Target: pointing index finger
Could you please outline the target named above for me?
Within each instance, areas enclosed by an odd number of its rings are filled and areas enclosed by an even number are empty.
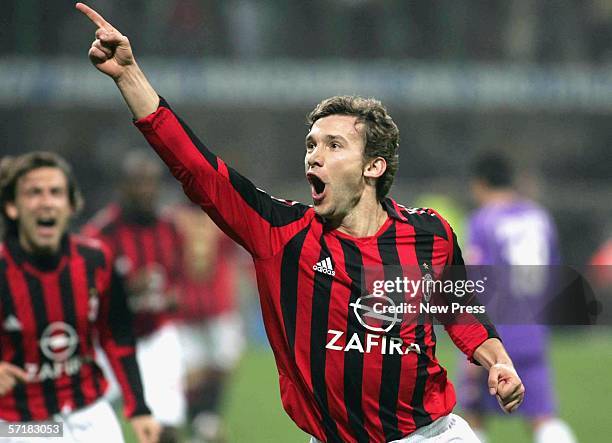
[[[88,17],[94,24],[100,28],[110,29],[111,30],[115,28],[103,18],[100,14],[90,7],[82,3],[76,3],[75,8]]]

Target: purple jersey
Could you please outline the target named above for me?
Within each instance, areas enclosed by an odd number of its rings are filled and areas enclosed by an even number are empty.
[[[555,225],[549,215],[543,208],[528,200],[518,199],[513,201],[486,205],[475,212],[469,220],[466,254],[466,264],[502,266],[509,271],[503,286],[509,290],[498,300],[503,306],[505,302],[508,311],[518,317],[516,300],[523,301],[522,306],[543,306],[547,303],[548,275],[546,265],[560,264]],[[536,416],[554,413],[555,409],[547,356],[547,326],[534,324],[524,325],[497,325],[498,331],[529,393],[519,411],[528,416]],[[465,367],[460,367],[459,397],[464,408],[473,411],[497,409],[495,400],[486,393],[486,380],[475,380],[465,376]],[[538,265],[532,267],[519,265]]]
[[[559,263],[556,229],[552,220],[549,215],[543,208],[528,200],[521,199],[505,203],[499,203],[486,205],[475,212],[470,219],[468,230],[467,264],[474,265],[554,265]]]
[[[547,265],[555,265],[559,263],[556,228],[551,218],[543,208],[526,199],[518,199],[510,202],[489,204],[476,211],[470,219],[468,228],[467,265],[502,265],[508,274],[504,286],[508,291],[499,302],[508,301],[506,310],[519,317],[519,306],[529,309],[536,310],[548,302],[549,277]],[[529,355],[541,353],[546,345],[546,328],[542,326],[499,326],[500,333],[508,351],[513,355]],[[515,323],[518,317],[514,317],[508,324]],[[528,312],[524,312],[523,317],[527,318]]]

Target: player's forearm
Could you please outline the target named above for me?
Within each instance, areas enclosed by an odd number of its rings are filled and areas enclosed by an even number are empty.
[[[481,364],[484,368],[489,369],[496,364],[503,364],[513,366],[512,362],[500,340],[494,338],[490,338],[485,341],[474,351],[473,358]]]
[[[149,115],[157,110],[159,103],[159,99],[158,95],[138,65],[134,63],[116,80],[116,84],[130,109],[135,119],[140,119]]]

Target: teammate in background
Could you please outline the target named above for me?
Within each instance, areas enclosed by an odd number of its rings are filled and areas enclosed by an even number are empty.
[[[196,441],[217,442],[225,441],[221,418],[222,402],[229,378],[239,359],[244,347],[243,326],[236,299],[239,278],[237,270],[238,249],[232,241],[220,231],[209,217],[197,207],[185,205],[171,209],[184,241],[184,273],[181,283],[179,303],[179,332],[185,369],[188,407],[188,417],[192,433]]]
[[[556,228],[552,219],[545,209],[518,194],[514,188],[512,166],[504,156],[494,153],[481,155],[473,164],[471,188],[473,196],[479,207],[469,220],[466,260],[468,265],[498,265],[509,266],[510,272],[524,272],[530,268],[515,265],[529,265],[542,266],[559,264]],[[497,326],[503,337],[505,347],[511,355],[529,394],[521,408],[521,413],[530,423],[535,443],[567,443],[576,442],[569,427],[557,416],[548,353],[548,329],[542,325],[523,325],[501,326]],[[476,366],[463,365],[459,380],[459,402],[465,412],[465,416],[482,441],[486,442],[485,415],[495,412],[495,403],[490,402],[486,390],[480,387],[487,374]],[[546,297],[547,278],[539,278],[540,282],[520,287],[514,284],[524,280],[525,275],[510,275],[509,287],[513,297]]]
[[[180,436],[178,430],[184,423],[186,406],[182,381],[183,373],[179,337],[175,322],[179,282],[182,275],[182,264],[181,240],[175,225],[170,219],[159,215],[156,208],[161,181],[161,169],[159,163],[146,151],[133,150],[127,153],[123,160],[119,190],[120,196],[117,203],[112,203],[97,214],[83,230],[86,235],[99,238],[111,249],[115,258],[114,266],[127,287],[129,307],[133,314],[137,341],[136,352],[143,380],[145,396],[155,418],[163,425],[160,442],[176,442]]]
[[[123,442],[120,426],[111,407],[103,398],[107,383],[95,361],[94,341],[96,336],[107,354],[125,397],[125,411],[140,442],[156,442],[160,427],[153,419],[143,397],[141,381],[134,351],[134,337],[129,313],[125,305],[126,297],[113,270],[110,252],[100,242],[67,233],[70,221],[82,204],[81,196],[68,164],[56,154],[45,152],[34,152],[11,159],[6,157],[0,166],[0,201],[4,226],[3,241],[0,247],[0,421],[15,422],[63,421],[65,442]],[[55,438],[35,438],[35,440],[54,442]],[[32,441],[8,438],[1,441]]]
[[[464,263],[450,226],[433,210],[404,208],[386,196],[398,165],[399,130],[379,101],[354,97],[335,97],[322,101],[309,116],[310,126],[306,140],[305,169],[315,207],[271,197],[228,166],[201,143],[154,90],[134,60],[128,39],[88,6],[78,2],[77,6],[97,27],[96,38],[89,51],[90,60],[98,70],[113,78],[134,116],[139,129],[183,186],[187,195],[208,213],[221,229],[246,248],[254,260],[264,321],[278,369],[282,402],[286,411],[298,426],[312,436],[311,442],[378,442],[407,441],[439,442],[478,441],[465,421],[452,413],[455,402],[454,389],[435,355],[435,339],[432,322],[393,323],[389,334],[372,334],[352,305],[358,304],[368,288],[362,285],[366,267],[413,265],[430,278],[432,269]],[[506,412],[512,412],[521,404],[525,390],[494,328],[475,316],[469,324],[446,324],[446,329],[457,346],[473,361],[481,364],[489,370],[488,388]],[[382,346],[357,346],[361,342],[394,338],[403,352],[383,352]]]

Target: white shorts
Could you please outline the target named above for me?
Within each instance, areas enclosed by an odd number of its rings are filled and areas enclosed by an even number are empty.
[[[150,335],[137,340],[136,355],[142,380],[146,402],[155,418],[163,425],[176,427],[182,425],[186,418],[186,402],[183,383],[183,368],[179,337],[176,325],[172,324],[167,324]],[[102,369],[109,385],[104,397],[109,401],[114,402],[121,398],[121,391],[106,355],[98,348],[96,361]]]
[[[136,353],[144,388],[145,399],[154,416],[162,425],[176,427],[182,425],[186,418],[186,402],[183,383],[183,368],[179,336],[176,325],[167,323],[158,330],[147,336],[137,340]]]
[[[481,443],[465,420],[459,416],[453,413],[439,418],[428,425],[420,428],[408,436],[399,440],[393,441],[389,443]],[[309,443],[322,443],[313,437],[312,437]]]
[[[16,438],[10,437],[4,438],[0,437],[0,442],[7,443],[60,443],[105,443],[112,442],[123,443],[124,439],[120,425],[112,408],[106,400],[101,399],[86,407],[69,413],[55,414],[52,419],[44,423],[55,422],[63,422],[63,438],[51,437],[24,437]],[[35,424],[38,422],[30,422],[29,423]]]
[[[182,350],[183,362],[184,366],[188,372],[208,367],[228,371],[234,368],[238,362],[245,346],[242,318],[238,312],[229,312],[211,318],[200,323],[182,323],[178,327]]]

